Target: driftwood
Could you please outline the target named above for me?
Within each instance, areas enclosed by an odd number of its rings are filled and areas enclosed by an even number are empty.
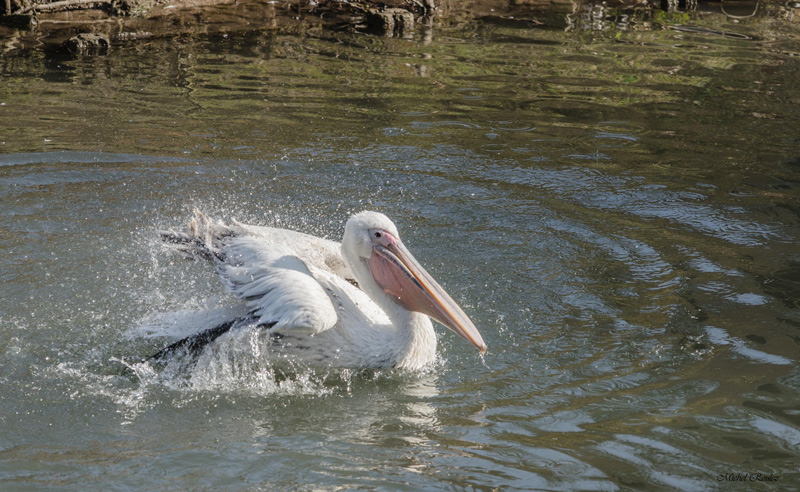
[[[34,4],[17,10],[13,15],[19,15],[28,13],[32,11],[46,11],[64,9],[68,9],[74,7],[93,4],[111,4],[112,0],[62,0],[50,3]],[[6,5],[10,10],[10,0],[6,0]]]

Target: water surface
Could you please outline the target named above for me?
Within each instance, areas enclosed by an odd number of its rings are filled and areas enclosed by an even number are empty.
[[[313,27],[247,29],[117,44],[107,56],[72,57],[46,50],[10,52],[0,61],[0,279],[0,487],[4,490],[203,490],[491,488],[541,490],[706,490],[729,488],[732,476],[748,474],[748,489],[792,489],[800,476],[800,375],[797,368],[800,320],[800,170],[798,25],[765,8],[760,16],[735,21],[718,14],[686,14],[682,24],[701,28],[625,29],[612,19],[600,26],[582,22],[581,12],[544,24],[478,21],[440,25],[411,39],[391,39]],[[181,259],[158,243],[158,229],[183,226],[197,207],[218,218],[287,227],[339,239],[347,216],[362,209],[377,209],[393,217],[410,249],[473,318],[490,347],[485,357],[444,329],[439,329],[441,361],[423,373],[310,371],[283,378],[255,360],[239,366],[209,366],[171,373],[126,368],[206,321],[207,312],[231,306],[210,266]]]

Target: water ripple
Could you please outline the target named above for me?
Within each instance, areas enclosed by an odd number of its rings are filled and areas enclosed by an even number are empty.
[[[558,169],[511,167],[495,167],[481,170],[494,175],[497,179],[516,184],[523,184],[536,188],[543,188],[568,200],[576,201],[586,206],[611,211],[618,211],[649,219],[663,219],[686,225],[706,234],[737,244],[752,246],[763,245],[767,240],[779,236],[777,227],[745,219],[744,211],[737,207],[698,203],[699,193],[677,191],[662,187],[653,187],[644,182],[640,178],[605,174],[595,170],[576,167]],[[598,159],[595,155],[574,155],[570,157],[592,160]]]
[[[414,121],[409,124],[414,128],[419,129],[425,129],[443,127],[459,127],[469,129],[480,129],[482,126],[474,123],[459,121],[442,121],[428,122]]]
[[[708,325],[705,329],[710,341],[718,345],[731,346],[732,350],[740,355],[753,361],[767,364],[782,365],[789,365],[794,364],[794,361],[782,356],[770,354],[750,347],[746,342],[736,337],[730,335],[723,329]]]
[[[53,152],[21,153],[0,155],[0,166],[15,166],[35,164],[80,163],[136,163],[149,164],[165,162],[172,162],[183,163],[196,162],[190,159],[164,156],[116,153],[81,151],[51,151]]]

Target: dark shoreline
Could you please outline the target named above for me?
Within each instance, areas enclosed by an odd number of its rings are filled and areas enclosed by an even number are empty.
[[[307,32],[314,29],[343,30],[389,37],[412,39],[433,28],[450,27],[474,22],[520,28],[543,28],[598,30],[616,29],[625,31],[658,29],[691,23],[692,18],[710,18],[712,13],[724,21],[762,17],[800,23],[800,3],[785,1],[762,2],[757,0],[629,0],[594,2],[587,0],[474,0],[460,2],[456,0],[388,0],[384,2],[347,2],[331,0],[243,0],[178,0],[168,3],[164,0],[69,0],[41,4],[36,10],[20,4],[29,0],[0,0],[0,12],[11,7],[12,12],[27,11],[13,15],[0,15],[0,42],[13,38],[14,42],[6,42],[0,48],[4,52],[33,48],[49,50],[56,49],[83,54],[102,54],[115,44],[153,38],[263,30]],[[59,9],[42,9],[42,5],[60,5]]]

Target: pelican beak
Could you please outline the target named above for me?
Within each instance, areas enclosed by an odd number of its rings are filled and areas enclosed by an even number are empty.
[[[383,231],[383,240],[378,244],[373,244],[373,253],[368,262],[369,268],[380,287],[400,305],[408,310],[418,312],[429,316],[467,340],[484,353],[487,347],[476,327],[459,306],[416,260],[399,239]]]

